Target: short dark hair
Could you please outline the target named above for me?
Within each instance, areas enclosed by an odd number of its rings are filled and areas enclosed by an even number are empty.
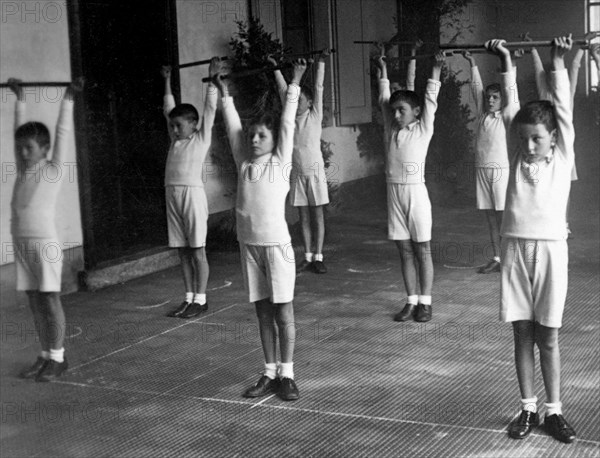
[[[485,87],[485,91],[486,93],[489,91],[493,92],[497,92],[502,93],[501,87],[499,83],[491,83]]]
[[[50,138],[50,133],[47,127],[43,123],[39,122],[28,122],[20,126],[19,126],[15,132],[15,140],[23,140],[32,139],[36,141],[40,147],[50,146],[51,139]]]
[[[248,126],[249,130],[252,126],[263,125],[272,132],[274,145],[277,145],[279,130],[280,122],[279,117],[274,114],[275,113],[267,112],[254,118],[249,122]]]
[[[311,87],[306,85],[303,85],[301,88],[301,93],[304,94],[308,101],[313,101],[314,97],[314,95],[313,91]]]
[[[418,96],[414,91],[406,90],[397,90],[391,94],[391,96],[389,100],[389,104],[392,105],[398,102],[405,102],[409,104],[413,108],[420,108],[420,100]]]
[[[177,105],[170,111],[168,115],[171,120],[177,117],[182,117],[189,121],[194,121],[198,122],[199,116],[197,109],[191,104],[183,103],[184,104]]]
[[[544,100],[539,101],[532,101],[523,106],[516,115],[513,120],[513,125],[522,124],[543,124],[550,133],[557,128],[557,124],[554,106],[551,102]]]

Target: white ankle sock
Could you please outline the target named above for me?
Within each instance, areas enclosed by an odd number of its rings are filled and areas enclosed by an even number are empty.
[[[499,263],[501,262],[501,258],[499,256],[495,256],[494,255],[493,260]]]
[[[562,415],[562,402],[558,402],[554,403],[545,403],[546,412],[546,416],[550,416],[555,414]]]
[[[194,294],[193,292],[186,292],[185,299],[186,302],[191,303],[193,302]]]
[[[323,254],[321,253],[317,254],[315,254],[314,257],[314,261],[318,261],[322,262],[323,260]]]
[[[206,304],[206,294],[204,294],[196,293],[193,298],[193,302],[200,303],[198,304],[202,305]]]
[[[275,363],[265,363],[264,368],[265,366],[264,375],[266,376],[272,380],[276,378],[277,374],[277,364]]]
[[[305,260],[309,262],[312,262],[313,260],[313,253],[309,252],[306,252],[305,255]]]
[[[431,305],[432,301],[432,296],[423,295],[419,295],[418,297],[419,303],[423,304],[424,305]]]
[[[538,399],[535,395],[534,397],[530,398],[521,399],[521,403],[522,409],[523,410],[529,411],[535,413],[537,412],[537,403]]]
[[[62,363],[64,360],[64,348],[60,348],[62,349],[50,349],[49,354],[49,359],[53,360],[57,362]]]
[[[411,295],[407,296],[407,303],[415,305],[417,305],[419,298],[419,296],[417,295]]]
[[[294,379],[293,365],[293,361],[289,363],[280,363],[280,377],[283,378],[287,378]]]

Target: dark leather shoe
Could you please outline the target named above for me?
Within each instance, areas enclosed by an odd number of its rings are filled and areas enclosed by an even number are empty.
[[[508,431],[509,436],[514,439],[522,439],[528,436],[534,427],[538,426],[539,422],[539,418],[538,413],[531,412],[523,409],[518,419],[514,420],[509,426]]]
[[[321,261],[314,261],[313,264],[313,268],[314,272],[318,274],[322,274],[327,273],[327,269],[323,262]]]
[[[45,366],[49,361],[39,356],[36,361],[31,367],[30,367],[22,371],[19,375],[22,378],[26,379],[30,379],[35,378],[38,374]]]
[[[432,318],[432,305],[418,304],[416,308],[414,317],[415,321],[420,322],[426,322],[431,320]]]
[[[283,378],[280,383],[279,396],[282,400],[287,401],[293,401],[299,399],[299,391],[293,379],[289,378]]]
[[[546,430],[551,436],[560,441],[566,443],[571,443],[576,439],[576,434],[574,430],[566,421],[562,415],[558,414],[555,414],[550,416],[545,416],[544,422],[544,426]]]
[[[68,368],[68,362],[65,356],[62,363],[55,361],[50,359],[41,371],[37,374],[36,379],[35,377],[36,382],[49,382],[54,380],[61,376]]]
[[[170,312],[165,316],[170,317],[177,317],[181,316],[182,312],[183,314],[191,304],[190,302],[184,301],[175,309]]]
[[[501,265],[498,261],[494,260],[491,260],[488,264],[484,266],[477,270],[477,273],[483,274],[487,274],[501,271]]]
[[[414,318],[414,314],[416,306],[416,305],[408,303],[407,303],[403,309],[394,316],[394,321],[403,322],[408,320],[412,318]]]
[[[195,317],[208,310],[208,305],[206,304],[201,305],[201,304],[194,302],[180,315],[179,314],[179,318],[187,319]]]
[[[299,263],[296,269],[296,272],[299,273],[305,271],[312,271],[313,269],[313,263],[305,259]]]
[[[243,393],[243,397],[252,398],[264,396],[273,393],[277,393],[279,389],[280,384],[278,379],[271,379],[263,374],[256,384],[249,388]]]

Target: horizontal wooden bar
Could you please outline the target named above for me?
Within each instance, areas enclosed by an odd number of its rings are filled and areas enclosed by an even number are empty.
[[[16,84],[20,87],[44,87],[42,86],[51,87],[69,87],[71,84],[71,82],[21,82]],[[0,83],[0,88],[9,88],[12,86],[7,83]]]
[[[518,41],[516,42],[505,42],[504,45],[507,48],[520,48],[543,47],[551,47],[553,43],[552,41]],[[485,43],[464,43],[462,44],[450,43],[439,45],[440,49],[457,49],[462,50],[485,49]],[[589,41],[582,39],[573,40],[573,45],[585,45],[589,44]]]
[[[285,69],[294,67],[292,63],[284,63],[277,66],[270,66],[262,67],[254,69],[243,70],[238,72],[226,74],[221,76],[221,79],[233,79],[245,77],[259,74],[267,72]],[[202,79],[202,82],[209,82],[213,79],[210,77],[206,77]],[[312,58],[308,63],[313,63]]]
[[[174,68],[184,68],[203,65],[209,64],[211,62],[212,58],[208,59],[206,59],[198,61],[191,62],[177,65],[174,66]],[[227,56],[220,57],[221,62],[222,61],[230,59],[230,57],[228,56]]]

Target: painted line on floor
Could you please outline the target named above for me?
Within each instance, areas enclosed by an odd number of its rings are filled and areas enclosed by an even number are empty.
[[[269,396],[265,398],[257,403],[254,403],[250,409],[248,410],[251,410],[258,406],[262,405],[263,403],[272,398],[276,396],[276,394],[274,393]]]
[[[241,305],[239,304],[233,304],[216,311],[202,316],[194,320],[187,321],[179,325],[143,339],[134,343],[110,352],[80,364],[72,367],[71,369],[77,369],[81,368],[98,361],[131,348],[138,345],[149,341],[153,339],[162,335],[167,334],[184,326],[195,323],[210,316],[213,316],[217,314],[225,311],[229,309]]]
[[[68,339],[73,338],[79,335],[83,332],[81,327],[77,326],[73,326],[77,331],[69,335],[65,336],[65,339]]]
[[[243,405],[252,405],[251,409],[258,406],[267,409],[279,410],[297,413],[307,413],[317,415],[374,421],[402,424],[408,424],[420,426],[440,427],[468,431],[475,431],[500,434],[506,434],[506,427],[501,429],[482,428],[444,423],[424,422],[419,421],[369,415],[320,410],[282,405],[263,404],[262,401],[258,403],[252,403],[247,401],[184,395],[179,394],[150,392],[142,390],[135,390],[92,385],[83,383],[71,382],[58,380],[52,383],[76,386],[84,388],[97,388],[124,393],[153,394],[158,395],[155,397],[174,397],[182,399],[191,399],[224,404]],[[575,442],[600,446],[600,441],[577,438]],[[531,433],[529,436],[547,438],[546,434]]]
[[[227,280],[224,281],[225,284],[217,287],[212,287],[214,288],[207,289],[207,291],[212,291],[224,288],[226,288],[232,285],[232,282]]]
[[[157,304],[150,305],[144,306],[136,306],[136,309],[150,309],[160,307],[167,304],[171,302],[171,300],[167,300],[167,301]]]
[[[443,267],[448,269],[465,270],[477,269],[485,266],[487,264],[483,264],[475,266],[452,266],[444,264]]]
[[[375,273],[386,272],[391,270],[391,267],[384,269],[367,270],[363,270],[348,268],[347,271],[353,273]]]

